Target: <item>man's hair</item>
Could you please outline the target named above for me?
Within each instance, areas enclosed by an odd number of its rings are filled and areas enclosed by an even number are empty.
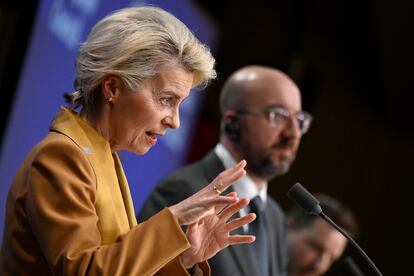
[[[340,202],[329,196],[324,194],[316,194],[315,197],[320,201],[320,205],[324,213],[334,221],[337,225],[343,229],[349,234],[354,237],[358,234],[358,226],[354,215],[351,210],[340,203]],[[296,230],[300,230],[308,227],[317,219],[321,219],[320,217],[312,215],[307,214],[303,209],[296,205],[288,214],[288,219],[291,223],[291,227]]]
[[[76,68],[75,93],[66,93],[65,98],[71,104],[76,107],[80,106],[88,110],[92,109],[96,103],[96,93],[99,89],[99,85],[106,76],[111,75],[119,76],[129,90],[136,90],[143,81],[158,74],[161,67],[169,65],[176,66],[181,66],[193,74],[193,87],[207,84],[212,79],[216,77],[214,66],[215,61],[207,47],[201,43],[181,21],[171,14],[158,7],[132,7],[118,10],[99,21],[93,28],[86,41],[82,45],[79,51],[76,62]]]

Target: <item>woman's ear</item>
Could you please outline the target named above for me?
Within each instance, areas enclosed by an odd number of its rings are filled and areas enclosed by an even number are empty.
[[[117,76],[113,75],[108,75],[110,76],[105,77],[102,82],[102,95],[104,99],[105,102],[112,102],[116,101],[117,98],[121,92],[121,89],[123,86],[122,80]]]

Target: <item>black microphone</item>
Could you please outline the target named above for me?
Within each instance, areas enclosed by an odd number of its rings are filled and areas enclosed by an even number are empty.
[[[287,194],[288,197],[301,207],[308,213],[312,215],[319,215],[323,213],[321,208],[320,205],[320,201],[317,199],[303,187],[300,183],[295,183],[290,189]]]
[[[381,272],[379,270],[364,251],[362,249],[346,232],[332,221],[329,217],[324,214],[319,201],[310,193],[299,183],[295,183],[289,190],[287,194],[288,197],[301,207],[308,213],[312,215],[318,215],[326,221],[331,225],[344,236],[345,236],[348,241],[353,245],[369,264],[373,269],[377,275],[382,276]]]
[[[339,263],[339,269],[347,275],[352,276],[364,276],[364,275],[354,261],[349,257],[348,257],[344,259]]]

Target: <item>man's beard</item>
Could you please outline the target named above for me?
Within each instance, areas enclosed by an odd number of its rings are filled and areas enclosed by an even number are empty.
[[[262,156],[253,153],[246,145],[243,149],[244,156],[247,162],[247,167],[253,174],[257,176],[265,179],[268,181],[277,176],[282,175],[288,172],[291,164],[294,161],[295,157],[293,156],[289,158],[284,158],[281,160],[273,160],[270,152]]]

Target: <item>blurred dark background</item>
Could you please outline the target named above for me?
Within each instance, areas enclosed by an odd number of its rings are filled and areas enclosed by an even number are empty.
[[[286,196],[287,190],[296,182],[301,182],[309,191],[326,193],[342,201],[353,210],[360,224],[360,234],[357,240],[385,275],[409,275],[413,244],[410,223],[413,218],[410,207],[413,173],[414,136],[411,82],[413,78],[414,48],[412,37],[414,7],[410,1],[258,1],[247,2],[231,0],[223,1],[193,1],[200,5],[215,24],[218,35],[214,49],[217,62],[218,79],[202,93],[207,93],[191,146],[188,162],[201,158],[217,142],[220,116],[217,103],[220,88],[227,76],[240,67],[250,64],[261,64],[278,68],[290,75],[298,84],[302,91],[303,108],[313,114],[315,119],[310,131],[304,137],[297,159],[288,175],[275,179],[269,186],[270,192],[286,210],[293,205]],[[24,57],[38,1],[2,1],[0,5],[0,70],[1,112],[0,131],[3,132]],[[348,248],[346,254],[352,256],[367,276],[374,274],[353,248]],[[329,275],[338,275],[333,268]]]

